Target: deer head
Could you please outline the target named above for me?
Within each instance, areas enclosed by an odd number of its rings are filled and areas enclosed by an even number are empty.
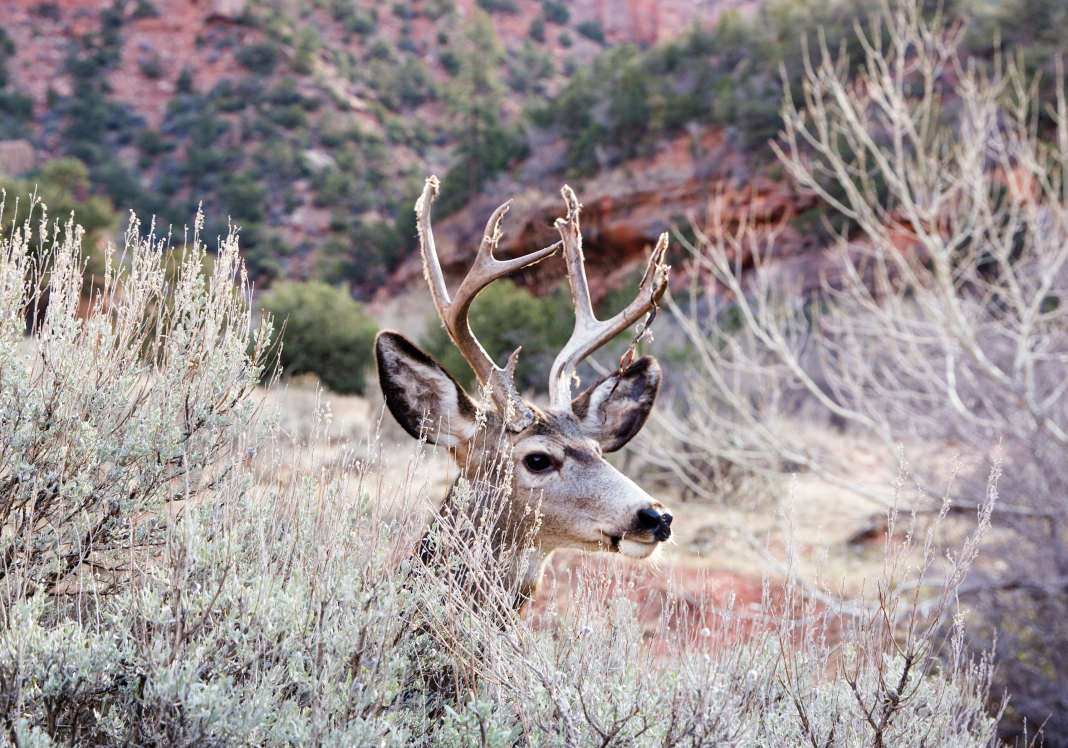
[[[654,358],[644,356],[622,371],[604,377],[572,399],[571,386],[578,364],[649,311],[666,290],[669,267],[663,264],[668,235],[662,235],[649,261],[637,298],[616,316],[601,322],[594,315],[584,266],[579,223],[580,205],[569,186],[562,189],[568,216],[555,222],[562,241],[523,257],[502,262],[492,256],[500,237],[500,223],[511,201],[499,207],[490,217],[472,269],[451,299],[445,285],[430,224],[430,208],[440,183],[430,176],[416,207],[424,270],[438,314],[451,337],[474,370],[495,409],[482,408],[439,363],[397,332],[381,331],[375,343],[381,387],[391,413],[410,435],[450,449],[464,475],[489,474],[493,459],[511,461],[502,475],[511,476],[506,499],[516,511],[498,512],[501,537],[521,537],[527,529],[538,557],[520,581],[521,600],[534,591],[549,553],[563,547],[617,552],[633,558],[648,558],[671,536],[671,512],[604,460],[603,454],[621,449],[644,426],[660,385],[660,369]],[[471,333],[467,314],[476,295],[498,278],[547,258],[562,246],[576,310],[575,331],[551,367],[548,409],[526,402],[517,391],[512,377],[520,350],[514,351],[503,368],[497,366]]]

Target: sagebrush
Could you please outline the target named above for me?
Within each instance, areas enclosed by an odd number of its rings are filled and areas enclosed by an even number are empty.
[[[534,627],[501,605],[475,604],[444,570],[466,563],[493,594],[495,570],[469,561],[492,557],[457,534],[445,566],[423,567],[414,552],[424,531],[421,507],[445,489],[419,481],[420,448],[398,486],[383,483],[381,444],[331,445],[328,460],[316,449],[330,441],[325,407],[309,442],[286,441],[272,413],[258,413],[250,397],[271,332],[269,321],[255,328],[234,236],[224,242],[209,278],[201,272],[204,251],[197,238],[174,254],[132,225],[122,255],[112,254],[89,315],[78,315],[82,279],[78,229],[40,231],[48,248],[29,252],[30,227],[19,227],[0,243],[3,314],[0,324],[0,505],[4,512],[0,597],[0,745],[437,745],[441,746],[816,745],[978,746],[992,744],[996,721],[984,711],[991,667],[963,656],[960,626],[949,641],[938,636],[994,505],[993,482],[974,533],[954,559],[939,559],[929,539],[908,537],[887,550],[887,569],[873,601],[833,610],[784,586],[783,601],[752,617],[675,600],[665,607],[654,639],[647,640],[623,580],[625,568],[606,558],[601,574],[576,581],[569,607]],[[911,563],[919,558],[919,575],[949,579],[933,599],[922,598]],[[26,315],[44,309],[31,338],[24,340]]]

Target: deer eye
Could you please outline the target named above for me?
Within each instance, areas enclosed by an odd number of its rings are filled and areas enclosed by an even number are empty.
[[[545,454],[539,453],[534,453],[525,457],[524,462],[525,466],[532,472],[538,473],[550,470],[553,466],[551,458]]]

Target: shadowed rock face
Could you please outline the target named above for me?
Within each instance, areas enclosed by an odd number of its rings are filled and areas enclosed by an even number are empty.
[[[747,212],[758,227],[769,228],[814,206],[813,198],[796,193],[784,179],[776,181],[763,174],[750,174],[750,160],[729,142],[722,130],[710,130],[680,137],[664,145],[651,157],[632,160],[574,185],[582,205],[584,245],[591,292],[596,304],[642,262],[660,234],[676,225],[687,231],[690,217],[699,225],[705,224],[709,201],[719,193],[724,201],[725,218],[732,223]],[[455,282],[471,266],[489,215],[506,198],[514,201],[503,223],[503,235],[497,255],[502,258],[519,256],[553,243],[558,237],[552,223],[560,214],[559,177],[541,177],[552,170],[552,159],[562,160],[563,149],[548,143],[543,155],[536,153],[515,181],[500,180],[458,213],[435,222],[435,237],[444,272]],[[821,263],[811,258],[812,240],[786,225],[777,243],[781,257],[802,265],[806,285],[817,283]],[[516,275],[513,280],[537,293],[547,293],[565,275],[563,261],[557,255]],[[395,272],[390,285],[394,290],[423,279],[420,257],[414,254]],[[673,283],[686,283],[685,274],[673,274]]]

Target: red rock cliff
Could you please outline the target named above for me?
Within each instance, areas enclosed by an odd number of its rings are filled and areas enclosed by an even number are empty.
[[[773,226],[812,206],[812,198],[797,194],[786,182],[748,172],[751,161],[730,146],[721,130],[709,130],[698,137],[684,136],[664,145],[654,157],[635,159],[586,181],[573,184],[583,205],[582,224],[591,288],[596,300],[643,259],[661,232],[669,231],[676,225],[685,228],[692,218],[700,226],[706,218],[711,197],[722,195],[726,221],[735,222],[744,213],[759,226]],[[559,239],[552,222],[565,211],[558,191],[560,184],[546,182],[524,188],[514,183],[500,183],[457,213],[434,223],[434,233],[444,272],[455,280],[464,274],[472,262],[488,217],[500,202],[511,197],[513,204],[503,223],[503,237],[497,255],[502,258],[517,256],[551,244]],[[517,275],[514,279],[537,293],[548,293],[564,274],[563,262],[556,256]],[[409,258],[395,274],[390,285],[395,291],[413,282],[421,282],[421,260],[417,254]],[[807,240],[787,226],[776,243],[783,255],[799,255]]]

